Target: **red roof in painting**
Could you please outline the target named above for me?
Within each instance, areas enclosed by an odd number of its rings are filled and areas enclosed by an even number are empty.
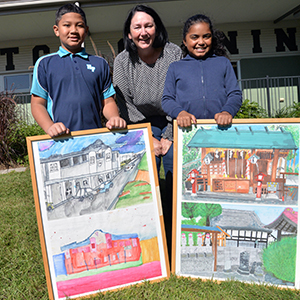
[[[298,223],[298,212],[293,210],[292,208],[286,208],[283,213],[284,215],[296,224]]]

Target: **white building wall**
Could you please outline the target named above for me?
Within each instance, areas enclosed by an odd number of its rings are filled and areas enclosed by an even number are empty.
[[[230,23],[232,24],[216,24],[215,28],[223,31],[228,38],[228,31],[237,31],[237,35],[236,40],[239,53],[230,55],[232,62],[236,62],[243,58],[279,57],[300,55],[300,23],[296,20],[289,20],[287,21],[282,21],[277,24],[270,22]],[[0,42],[0,49],[19,47],[19,54],[13,54],[13,60],[14,70],[6,71],[7,61],[7,55],[0,55],[0,91],[3,90],[3,76],[7,75],[18,74],[22,72],[27,72],[32,73],[33,62],[32,51],[35,46],[40,45],[47,45],[50,49],[50,53],[57,51],[59,44],[59,40],[53,33],[53,37],[34,39],[19,40]],[[118,54],[118,42],[122,37],[122,31],[112,32],[106,32],[96,33],[96,29],[90,28],[92,38],[96,46],[98,52],[100,51],[112,66],[113,58],[113,54],[107,42],[111,44],[116,54]],[[277,44],[275,30],[277,28],[281,28],[288,36],[287,28],[296,28],[295,40],[296,38],[297,51],[290,51],[285,44],[285,52],[280,52],[276,51]],[[182,35],[182,27],[175,27],[167,28],[170,41],[178,45],[181,45]],[[260,30],[260,45],[262,49],[262,53],[252,53],[253,43],[253,37],[250,30]],[[88,53],[95,54],[90,38],[86,37],[85,46]],[[40,52],[40,55],[44,54]]]

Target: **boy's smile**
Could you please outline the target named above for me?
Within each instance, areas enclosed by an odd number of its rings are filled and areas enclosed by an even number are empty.
[[[183,42],[185,46],[186,46],[190,56],[197,58],[202,58],[208,54],[208,53],[212,48],[212,34],[211,32],[208,24],[204,22],[203,22],[192,24],[188,31]]]
[[[58,25],[54,25],[53,27],[55,35],[60,38],[61,46],[66,50],[72,53],[77,53],[81,51],[82,47],[82,43],[83,43],[88,31],[88,26],[86,26],[80,14],[71,12],[72,13],[67,13],[63,15],[61,19],[58,23]]]

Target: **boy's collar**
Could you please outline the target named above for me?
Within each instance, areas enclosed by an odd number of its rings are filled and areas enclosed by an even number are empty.
[[[71,53],[65,49],[61,46],[60,45],[58,52],[59,56],[62,57],[70,55]],[[82,51],[74,54],[77,55],[81,57],[86,59],[87,57],[88,59],[88,54],[86,53],[85,48],[82,48]]]

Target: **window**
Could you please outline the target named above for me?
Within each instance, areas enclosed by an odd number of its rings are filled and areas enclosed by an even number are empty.
[[[76,157],[73,157],[73,164],[76,165],[80,163],[80,158],[82,157],[78,156],[74,156]]]
[[[67,159],[64,159],[60,161],[60,164],[61,168],[66,167],[68,167],[70,164],[68,157]]]
[[[58,164],[56,163],[50,163],[50,173],[58,171]]]
[[[31,82],[30,78],[31,80],[30,74],[21,74],[19,75],[14,75],[4,76],[4,89],[5,91],[22,92],[30,92]]]
[[[91,156],[90,159],[90,165],[96,164],[95,163],[95,156]]]

